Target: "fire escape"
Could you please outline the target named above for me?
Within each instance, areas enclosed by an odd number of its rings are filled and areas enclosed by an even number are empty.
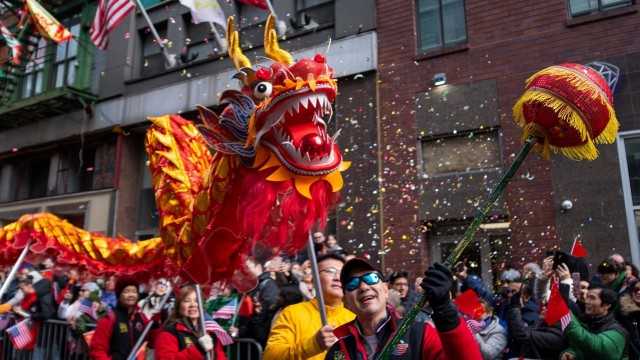
[[[23,0],[0,0],[0,18],[22,45],[22,52],[20,64],[15,64],[7,58],[5,45],[0,39],[0,130],[18,127],[28,123],[71,112],[80,109],[86,109],[98,99],[90,90],[89,82],[90,76],[91,60],[80,61],[89,70],[74,69],[74,76],[81,72],[86,80],[82,86],[77,86],[77,81],[67,82],[68,69],[63,72],[64,81],[52,80],[52,76],[58,76],[51,64],[57,55],[55,51],[51,51],[52,43],[44,40],[28,19],[22,28],[18,26],[19,17],[25,6]],[[93,14],[92,9],[86,0],[67,1],[63,0],[43,0],[39,2],[58,18],[58,14],[69,13],[82,13],[83,20],[82,26],[85,32],[89,12]],[[39,84],[43,90],[30,93],[24,89],[29,69],[35,65],[49,67],[42,72],[47,72],[50,76],[42,76],[44,84]],[[76,36],[77,48],[83,46],[85,53],[92,45],[86,40],[82,45]]]

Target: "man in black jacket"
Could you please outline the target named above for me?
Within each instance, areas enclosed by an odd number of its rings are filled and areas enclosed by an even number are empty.
[[[543,319],[546,312],[546,300],[541,305],[541,312],[539,320],[532,326],[528,326],[522,318],[522,306],[521,293],[519,292],[512,296],[506,313],[509,332],[509,350],[508,359],[519,358],[550,360],[554,360],[558,358],[561,351],[565,349],[567,345],[563,338],[563,333],[559,326],[547,326]]]

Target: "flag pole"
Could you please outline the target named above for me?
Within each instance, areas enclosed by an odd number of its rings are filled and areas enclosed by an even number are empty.
[[[154,323],[154,320],[150,319],[140,336],[138,338],[134,346],[128,356],[126,360],[135,360],[137,353],[142,346],[145,339],[150,330]],[[164,306],[170,297],[172,293],[171,287],[160,301],[159,306],[159,310],[161,313]]]
[[[146,10],[140,0],[135,0],[139,10],[142,14],[146,21],[156,41],[161,48],[163,54],[165,58],[167,67],[170,68],[175,66],[177,62],[175,54],[170,54],[164,43],[160,37]]]
[[[219,45],[220,49],[220,53],[222,54],[226,53],[227,49],[228,49],[228,45],[225,38],[221,35],[213,22],[210,22],[210,29],[214,36],[216,41]]]
[[[20,266],[23,262],[30,248],[31,240],[29,240],[22,251],[22,252],[16,261],[10,272],[6,278],[5,281],[0,289],[0,299],[3,297],[8,288],[10,284],[13,280]]]
[[[287,28],[286,24],[283,20],[278,20],[278,17],[271,2],[271,0],[265,0],[266,3],[271,14],[272,14],[276,21],[276,29],[278,33],[279,36],[284,36],[286,32]]]
[[[308,250],[308,256],[311,263],[313,275],[314,286],[316,290],[316,296],[318,300],[318,305],[320,312],[323,327],[329,324],[328,323],[325,305],[321,284],[320,279],[319,269],[315,252],[314,246],[314,242],[312,237],[311,230],[309,230],[307,252]]]
[[[195,284],[196,295],[196,299],[198,304],[199,312],[199,322],[201,330],[201,337],[207,335],[205,321],[204,310],[204,306],[201,288],[199,284]],[[206,360],[212,360],[212,356],[211,352],[205,352]],[[215,343],[214,346],[215,348]]]

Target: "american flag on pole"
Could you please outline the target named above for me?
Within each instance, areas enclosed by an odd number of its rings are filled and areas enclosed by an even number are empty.
[[[135,9],[135,4],[130,0],[99,0],[95,17],[90,30],[91,39],[96,47],[103,50],[107,48],[108,42],[108,34],[125,19],[128,14]]]
[[[234,315],[236,311],[236,309],[238,305],[238,299],[239,298],[235,297],[215,312],[213,313],[212,317],[215,319],[231,319]]]
[[[215,320],[206,315],[205,316],[205,331],[213,333],[223,346],[225,346],[233,343],[233,339]]]
[[[26,319],[7,329],[6,331],[15,349],[21,350],[29,346],[34,340],[32,334],[30,327],[30,320]]]

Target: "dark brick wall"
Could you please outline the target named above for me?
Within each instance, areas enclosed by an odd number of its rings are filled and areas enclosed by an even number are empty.
[[[136,133],[132,133],[129,135],[120,135],[121,146],[120,165],[120,172],[117,181],[117,189],[116,226],[116,234],[120,234],[130,239],[134,239],[137,228],[139,199],[142,176],[141,170],[142,170],[141,164],[144,153],[143,145],[144,139],[143,135]]]
[[[333,132],[337,128],[341,129],[341,134],[338,139],[345,160],[352,162],[351,168],[344,173],[344,179],[345,185],[341,193],[342,198],[336,215],[338,236],[341,245],[347,250],[362,256],[370,257],[374,261],[378,261],[378,253],[380,249],[379,200],[377,177],[378,172],[376,114],[377,105],[376,94],[376,72],[372,72],[347,78],[340,78],[338,82],[339,94],[336,101],[336,113],[334,121],[331,125]]]
[[[521,131],[512,123],[511,107],[522,91],[524,80],[534,72],[546,66],[566,61],[583,62],[619,57],[640,51],[640,39],[637,35],[638,5],[622,15],[576,25],[567,21],[566,2],[557,0],[493,2],[478,0],[466,0],[466,14],[468,41],[466,48],[449,54],[427,58],[419,56],[416,43],[415,1],[388,0],[377,2],[377,27],[379,43],[379,70],[380,118],[383,177],[383,236],[391,250],[384,259],[386,267],[418,269],[429,261],[428,247],[423,245],[422,229],[416,227],[424,218],[420,211],[421,203],[419,191],[420,183],[416,168],[418,128],[414,105],[416,94],[429,91],[433,75],[442,71],[447,74],[449,84],[457,85],[489,80],[496,81],[498,118],[503,135],[501,147],[503,164],[510,164],[519,148]],[[560,220],[557,192],[569,186],[571,179],[591,179],[593,185],[572,187],[572,196],[585,200],[591,197],[605,197],[604,206],[617,208],[609,214],[604,214],[599,228],[610,222],[616,222],[614,228],[626,226],[620,212],[619,182],[615,146],[608,146],[603,157],[590,166],[597,167],[607,163],[607,172],[592,171],[580,164],[565,168],[562,160],[544,161],[535,156],[529,157],[509,187],[505,197],[511,220],[511,236],[513,260],[519,262],[535,258],[544,248],[560,243],[558,235],[562,236],[563,247],[569,240],[567,226],[578,226],[576,218],[568,225]],[[621,237],[617,249],[628,255],[627,235],[621,230],[607,235]],[[602,238],[589,229],[583,228],[583,237]],[[599,246],[593,250],[602,257],[611,250]],[[594,192],[602,186],[617,190]],[[639,119],[624,122],[636,127]],[[407,252],[408,247],[415,247],[415,251]]]

